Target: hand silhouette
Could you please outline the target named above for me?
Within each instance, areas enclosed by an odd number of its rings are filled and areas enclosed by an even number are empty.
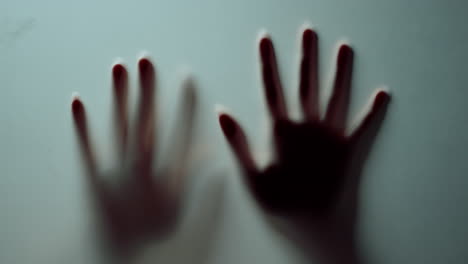
[[[129,118],[127,113],[128,89],[128,73],[124,65],[118,64],[113,67],[113,80],[115,111],[115,134],[119,153],[115,168],[111,170],[109,175],[100,171],[97,165],[95,155],[88,131],[87,119],[84,106],[78,97],[72,100],[72,110],[75,126],[89,177],[91,189],[94,194],[103,225],[106,230],[106,236],[111,243],[112,248],[121,255],[128,254],[147,239],[159,238],[172,230],[176,222],[181,205],[181,199],[183,191],[185,170],[189,156],[193,124],[195,115],[196,101],[193,83],[190,79],[184,83],[183,101],[181,107],[175,133],[171,134],[175,137],[169,166],[158,173],[154,173],[154,160],[153,153],[156,145],[155,138],[154,92],[155,88],[155,72],[153,64],[145,57],[138,62],[140,90],[139,106],[134,129],[129,129]],[[117,183],[104,182],[105,178],[111,179]]]
[[[272,41],[267,36],[260,40],[259,48],[261,60],[261,71],[263,79],[266,102],[272,118],[274,157],[273,162],[264,169],[258,168],[250,152],[246,136],[238,122],[227,113],[220,113],[219,118],[220,126],[242,169],[247,186],[260,206],[270,215],[288,220],[314,231],[323,232],[327,237],[332,232],[347,232],[344,221],[352,221],[351,215],[344,216],[344,211],[352,215],[352,198],[343,194],[352,192],[347,184],[353,178],[350,167],[355,151],[361,149],[359,142],[385,108],[390,97],[388,93],[381,90],[376,93],[370,108],[357,128],[348,135],[345,129],[353,60],[353,51],[349,45],[341,45],[338,53],[334,85],[328,106],[322,118],[319,111],[318,66],[318,36],[312,29],[306,29],[302,36],[302,57],[300,70],[299,97],[304,119],[299,122],[289,119],[280,80]]]

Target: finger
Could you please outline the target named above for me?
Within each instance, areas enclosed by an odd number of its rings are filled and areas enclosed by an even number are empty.
[[[300,85],[299,89],[301,106],[306,120],[317,120],[319,117],[318,97],[319,99],[318,80],[318,38],[316,32],[310,29],[306,29],[303,33],[302,40],[302,55],[300,73]]]
[[[150,60],[145,57],[138,62],[139,71],[140,89],[140,97],[136,133],[137,167],[140,175],[148,176],[151,174],[153,159],[153,153],[155,141],[155,131],[154,108],[155,73],[154,67]]]
[[[282,119],[287,119],[287,114],[286,105],[284,97],[282,88],[281,87],[276,58],[272,41],[268,37],[264,37],[260,42],[260,51],[262,74],[263,81],[264,83],[265,95],[268,107],[273,119],[275,120]]]
[[[128,73],[124,66],[120,64],[116,64],[112,69],[113,77],[114,100],[115,110],[115,115],[114,119],[116,132],[117,144],[119,147],[120,156],[123,157],[127,147],[128,127],[128,116],[127,112],[128,92]]]
[[[360,124],[354,131],[350,136],[351,142],[357,142],[362,136],[377,119],[382,111],[387,105],[390,100],[390,94],[386,91],[380,90],[374,95],[370,109],[366,112]]]
[[[243,171],[247,177],[249,182],[251,182],[251,176],[257,174],[258,170],[256,166],[253,158],[251,154],[246,136],[242,128],[234,118],[224,112],[219,115],[219,122],[222,129],[223,133],[235,155]]]
[[[342,198],[338,208],[342,215],[341,217],[346,220],[349,226],[355,226],[356,222],[356,214],[358,205],[359,191],[360,185],[362,182],[362,173],[363,167],[376,140],[386,113],[387,107],[390,100],[390,96],[388,92],[380,90],[373,97],[359,125],[348,138],[351,152],[350,155],[350,165],[348,169],[348,176],[344,184],[346,185],[342,194]]]
[[[174,141],[172,145],[172,151],[170,168],[169,168],[171,177],[172,185],[176,187],[181,186],[182,178],[186,173],[186,168],[187,168],[191,152],[191,146],[193,135],[194,121],[196,113],[197,97],[196,99],[195,85],[193,79],[187,79],[183,85],[183,90],[182,101],[178,112],[177,121],[174,131],[172,134],[174,137]]]
[[[337,66],[334,85],[326,113],[325,120],[330,126],[340,133],[344,133],[346,123],[348,107],[349,107],[349,95],[350,91],[353,66],[353,51],[349,45],[342,45],[339,50],[337,58]]]
[[[73,115],[75,128],[78,138],[81,149],[82,155],[84,159],[86,168],[89,174],[93,176],[96,174],[96,163],[93,150],[90,141],[88,130],[87,120],[86,115],[85,109],[83,104],[79,98],[75,97],[72,102],[71,106],[72,114]]]

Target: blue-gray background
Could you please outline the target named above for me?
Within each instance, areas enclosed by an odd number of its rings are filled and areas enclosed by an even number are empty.
[[[317,29],[320,37],[321,73],[323,84],[322,102],[326,101],[329,90],[327,84],[337,41],[346,40],[356,49],[356,58],[352,114],[358,113],[373,90],[384,85],[393,93],[393,99],[385,122],[366,168],[362,191],[362,208],[360,226],[360,247],[371,263],[462,263],[467,259],[468,217],[468,174],[468,121],[465,105],[468,95],[468,54],[467,3],[461,0],[439,1],[322,0],[154,1],[114,1],[2,0],[0,7],[0,263],[90,263],[99,259],[100,252],[94,244],[93,226],[69,110],[72,92],[79,92],[89,111],[94,135],[103,163],[109,162],[112,151],[110,137],[110,68],[119,56],[134,73],[137,58],[144,50],[153,58],[158,68],[159,84],[158,94],[159,116],[169,125],[178,95],[181,72],[191,72],[198,80],[198,89],[203,105],[201,112],[202,135],[196,141],[205,172],[193,178],[189,206],[181,228],[170,240],[149,246],[141,255],[141,262],[163,263],[304,263],[291,246],[272,234],[242,187],[237,170],[217,126],[214,104],[221,103],[239,118],[248,132],[259,160],[266,160],[268,127],[260,86],[255,42],[261,29],[272,35],[278,51],[283,82],[288,89],[290,105],[296,106],[298,31],[305,22]]]

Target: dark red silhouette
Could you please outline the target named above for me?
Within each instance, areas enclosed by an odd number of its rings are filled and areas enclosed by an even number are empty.
[[[192,80],[185,81],[183,97],[178,122],[174,135],[173,155],[170,163],[163,171],[156,173],[154,169],[154,150],[156,146],[156,127],[154,95],[155,91],[155,72],[153,64],[146,57],[139,61],[140,97],[136,123],[130,134],[130,120],[127,113],[128,91],[128,73],[124,65],[118,64],[113,67],[113,79],[115,110],[115,132],[119,153],[119,159],[114,170],[110,172],[110,177],[104,177],[106,173],[101,172],[96,163],[95,154],[88,131],[85,108],[79,98],[74,98],[72,105],[72,111],[76,129],[90,181],[92,191],[95,196],[106,236],[114,252],[120,256],[128,256],[140,245],[149,239],[160,238],[172,231],[176,223],[181,206],[181,199],[184,188],[184,177],[190,149],[192,132],[196,109],[196,97]],[[104,178],[109,178],[114,182],[105,182]]]
[[[356,201],[360,170],[366,156],[355,152],[366,150],[370,141],[365,139],[382,117],[390,97],[388,93],[381,90],[376,93],[370,109],[365,115],[359,126],[350,134],[345,132],[354,55],[352,48],[347,45],[341,45],[338,53],[334,85],[328,106],[322,118],[319,111],[318,66],[318,36],[311,28],[303,31],[300,76],[299,99],[304,118],[301,122],[292,121],[288,116],[287,109],[281,85],[272,41],[267,37],[262,38],[259,46],[261,61],[261,71],[267,105],[272,119],[274,158],[273,162],[263,170],[257,167],[251,154],[244,131],[235,119],[226,113],[220,114],[219,121],[223,132],[241,166],[247,186],[260,206],[272,216],[288,222],[308,236],[307,240],[314,240],[321,245],[322,251],[329,251],[325,255],[342,254],[338,257],[326,257],[337,263],[357,263],[354,247],[354,224],[356,213]]]

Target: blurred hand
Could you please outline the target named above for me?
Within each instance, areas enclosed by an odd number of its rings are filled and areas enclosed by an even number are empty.
[[[126,254],[145,241],[166,235],[174,228],[181,205],[181,200],[184,187],[184,177],[190,150],[192,133],[196,107],[196,98],[193,83],[189,80],[184,83],[183,97],[176,129],[172,134],[174,142],[171,153],[165,153],[165,159],[169,156],[169,164],[163,171],[155,172],[154,152],[156,145],[156,120],[154,112],[155,74],[154,66],[149,59],[143,58],[138,63],[140,94],[139,103],[135,125],[131,128],[127,110],[128,98],[128,73],[124,65],[118,64],[113,67],[113,79],[115,114],[115,136],[118,149],[118,158],[115,162],[115,168],[110,171],[110,175],[101,171],[97,163],[92,142],[89,135],[85,107],[79,98],[74,98],[72,105],[72,111],[75,125],[91,186],[105,230],[105,235],[119,254]],[[104,179],[114,180],[112,184]]]
[[[223,132],[241,166],[247,186],[260,206],[270,215],[277,216],[282,219],[290,220],[308,230],[314,230],[312,237],[323,231],[325,237],[333,233],[352,233],[350,230],[356,208],[351,204],[356,201],[349,194],[356,196],[357,192],[352,191],[353,171],[349,165],[360,147],[363,137],[382,114],[390,98],[388,93],[381,90],[373,97],[371,107],[355,130],[351,134],[346,133],[346,123],[353,62],[353,49],[347,45],[341,45],[338,52],[336,70],[333,88],[329,103],[323,116],[319,111],[318,62],[318,35],[310,29],[306,29],[302,36],[302,56],[300,69],[299,98],[304,120],[298,122],[291,120],[288,114],[285,100],[280,82],[273,44],[269,37],[265,37],[260,40],[259,47],[261,62],[261,71],[267,105],[272,118],[274,161],[264,169],[258,168],[250,151],[245,133],[237,121],[227,113],[220,113],[219,120]]]

